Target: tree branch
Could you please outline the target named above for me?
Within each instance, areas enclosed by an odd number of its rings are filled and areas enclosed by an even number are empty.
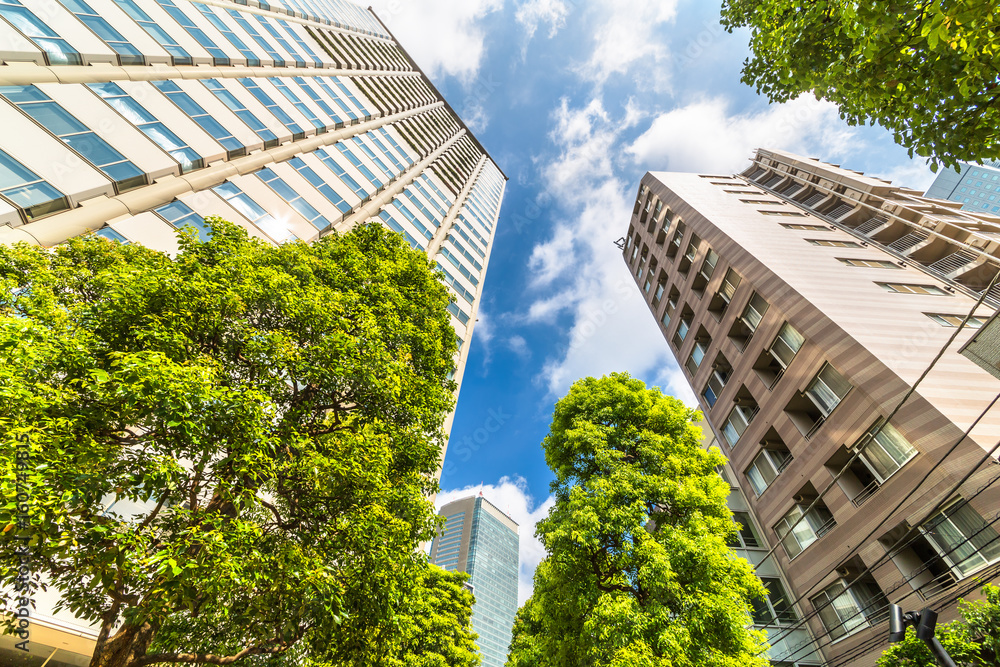
[[[257,646],[249,647],[236,654],[228,656],[220,656],[212,654],[178,653],[164,653],[147,655],[132,661],[128,667],[143,667],[147,665],[159,663],[176,664],[196,664],[229,665],[254,655],[276,655],[286,651],[302,637],[303,631],[290,642],[282,642],[277,639],[272,639],[269,643],[278,645],[274,646]]]

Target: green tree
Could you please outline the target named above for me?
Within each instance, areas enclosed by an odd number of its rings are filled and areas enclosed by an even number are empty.
[[[1000,11],[995,0],[917,0],[885,2],[848,2],[844,0],[724,0],[721,21],[728,31],[743,27],[750,28],[752,56],[744,63],[743,80],[775,102],[785,102],[809,91],[836,104],[848,124],[879,123],[893,133],[895,141],[919,156],[932,158],[935,171],[939,163],[954,167],[958,160],[978,161],[1000,157]]]
[[[393,638],[394,647],[389,657],[381,663],[386,667],[479,667],[481,660],[475,641],[477,636],[470,628],[474,595],[463,586],[470,576],[461,572],[450,572],[429,563],[419,574],[404,603],[405,612],[399,623],[398,630]]]
[[[578,381],[556,405],[551,429],[543,444],[548,465],[554,472],[555,506],[536,529],[549,554],[536,571],[533,596],[518,613],[508,665],[512,667],[664,667],[678,665],[694,667],[755,667],[765,665],[763,635],[750,629],[750,600],[763,596],[764,588],[751,567],[725,545],[737,529],[726,503],[729,487],[714,471],[725,461],[718,449],[702,450],[700,430],[693,424],[699,413],[624,373]]]
[[[214,218],[208,243],[183,234],[176,257],[91,236],[50,250],[26,246],[0,247],[0,523],[0,585],[17,584],[15,550],[28,539],[34,568],[60,593],[63,607],[101,627],[92,667],[279,661],[279,655],[362,665],[378,664],[395,630],[393,623],[422,566],[415,547],[432,536],[436,523],[428,495],[436,490],[435,474],[455,385],[449,378],[457,343],[446,309],[450,297],[427,258],[378,225],[362,226],[347,234],[274,247],[249,238],[241,228]],[[26,441],[31,458],[18,479],[14,452]],[[20,484],[30,497],[23,517],[13,499]]]
[[[970,667],[1000,667],[1000,588],[988,584],[982,591],[984,599],[970,602],[962,600],[959,604],[960,619],[937,627],[936,636],[958,665]],[[916,638],[914,629],[909,627],[904,641],[889,647],[878,660],[878,667],[937,667],[937,662],[924,642]]]

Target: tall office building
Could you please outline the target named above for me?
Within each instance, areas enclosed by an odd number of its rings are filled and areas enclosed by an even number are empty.
[[[996,213],[1000,212],[1000,161],[988,161],[982,164],[972,164],[962,163],[958,172],[950,168],[942,168],[931,186],[924,195],[929,198],[949,200],[961,203],[963,210]]]
[[[741,522],[752,539],[776,545],[774,571],[758,570],[787,584],[788,601],[774,607],[767,634],[777,644],[808,628],[816,640],[771,658],[784,664],[815,661],[828,665],[870,666],[887,644],[887,604],[898,603],[908,610],[929,607],[953,618],[958,596],[974,597],[984,581],[996,580],[1000,569],[1000,472],[993,449],[1000,440],[1000,412],[987,410],[1000,391],[1000,381],[958,352],[1000,302],[1000,289],[989,286],[1000,270],[1000,218],[988,213],[962,211],[959,203],[929,199],[916,192],[853,171],[778,151],[758,150],[746,172],[731,176],[648,172],[643,179],[623,247],[624,258],[698,400],[712,434],[730,460],[729,477],[746,505]],[[939,360],[934,359],[982,295],[983,303]]]
[[[506,180],[498,166],[374,14],[343,0],[0,0],[0,243],[25,242],[49,247],[88,232],[173,253],[177,249],[176,230],[187,226],[204,235],[203,217],[214,214],[243,226],[253,237],[275,244],[297,239],[307,241],[369,221],[382,222],[437,261],[458,301],[450,306],[460,347],[455,380],[461,383]],[[26,665],[87,665],[97,630],[79,625],[70,614],[53,615],[51,594],[40,595],[32,626],[31,657],[13,651],[13,637],[0,638],[0,663],[22,659]]]
[[[430,561],[448,571],[460,571],[468,573],[476,601],[473,609],[472,626],[478,635],[477,644],[483,659],[483,667],[501,667],[505,664],[512,636],[512,629],[517,609],[519,558],[518,525],[508,516],[479,495],[456,500],[442,507],[439,513],[447,522],[431,544]]]

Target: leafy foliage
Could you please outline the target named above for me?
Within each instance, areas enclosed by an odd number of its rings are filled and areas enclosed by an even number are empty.
[[[429,564],[419,575],[404,603],[405,615],[393,640],[394,648],[389,657],[381,663],[386,667],[479,667],[481,660],[475,641],[476,635],[471,628],[472,608],[475,596],[462,585],[470,578],[466,573],[450,572]]]
[[[895,0],[891,2],[848,2],[844,0],[724,0],[721,21],[730,32],[741,27],[750,28],[752,57],[745,62],[742,79],[774,102],[785,102],[809,91],[838,105],[842,116],[850,125],[878,122],[893,133],[895,141],[920,156],[932,158],[935,170],[939,162],[952,167],[959,161],[978,161],[1000,157],[1000,10],[994,0]]]
[[[746,628],[751,623],[749,600],[763,596],[764,588],[748,563],[725,546],[737,527],[725,502],[730,489],[714,471],[724,460],[719,450],[701,450],[695,411],[624,374],[579,380],[556,406],[550,433],[544,441],[547,462],[557,477],[552,486],[556,501],[548,517],[536,529],[549,554],[536,571],[534,595],[518,613],[508,665],[512,667],[571,667],[764,666],[762,634]]]
[[[428,494],[434,492],[444,417],[453,406],[454,383],[448,379],[456,344],[446,309],[450,297],[425,257],[376,224],[317,241],[273,247],[249,238],[240,227],[211,218],[212,238],[206,243],[184,234],[176,259],[146,248],[87,237],[49,251],[28,246],[0,247],[0,482],[5,505],[0,506],[0,586],[13,583],[17,538],[30,539],[34,566],[60,594],[64,608],[103,627],[92,665],[104,667],[216,662],[225,658],[294,655],[349,664],[376,664],[387,649],[396,613],[424,565],[414,548],[433,534],[435,521]],[[18,526],[14,454],[19,438],[30,442],[28,518]]]
[[[959,604],[959,611],[962,618],[951,623],[939,625],[935,635],[957,664],[970,667],[1000,667],[1000,588],[988,584],[982,591],[984,599],[970,602],[962,600]],[[924,642],[916,638],[914,628],[908,628],[905,640],[888,648],[878,660],[877,667],[937,667],[938,663]]]

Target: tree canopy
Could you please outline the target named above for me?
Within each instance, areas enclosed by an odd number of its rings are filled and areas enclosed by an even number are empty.
[[[970,667],[1000,667],[1000,588],[988,584],[982,591],[984,599],[976,601],[960,601],[958,607],[961,619],[937,627],[936,636],[957,664]],[[913,627],[907,629],[905,640],[888,648],[878,660],[877,667],[937,667],[938,663],[925,643],[916,637]]]
[[[475,601],[472,593],[463,586],[470,576],[461,572],[451,572],[429,564],[418,576],[408,593],[403,606],[405,610],[396,633],[391,639],[394,647],[388,658],[381,663],[385,667],[479,667],[482,661],[475,642],[477,636],[471,629],[472,607]]]
[[[15,550],[24,538],[30,545],[32,565],[61,596],[63,607],[101,627],[93,667],[135,667],[181,663],[212,664],[310,659],[345,665],[378,665],[389,649],[406,596],[425,565],[415,547],[436,529],[432,504],[445,417],[453,406],[452,362],[457,343],[446,309],[450,296],[426,257],[378,225],[362,226],[347,234],[272,247],[219,219],[208,219],[212,236],[206,243],[184,234],[176,257],[91,236],[48,250],[22,245],[0,248],[0,486],[5,503],[0,508],[0,585],[17,584]],[[16,477],[15,453],[26,442],[30,456],[24,477]],[[24,517],[13,500],[20,484],[28,494]]]
[[[954,167],[958,161],[977,161],[1000,158],[1000,10],[994,0],[905,0],[860,3],[841,0],[724,0],[721,20],[729,32],[742,27],[750,28],[752,56],[744,63],[743,80],[775,102],[785,102],[809,91],[836,104],[849,124],[878,123],[892,132],[896,141],[914,154],[932,159],[935,170],[939,163]]]
[[[729,487],[714,470],[726,460],[717,449],[701,449],[701,431],[694,425],[699,413],[624,373],[579,380],[556,406],[550,431],[543,444],[548,464],[555,474],[555,505],[536,530],[549,555],[536,570],[534,594],[518,613],[508,665],[512,667],[666,667],[670,665],[764,667],[764,636],[750,629],[750,600],[762,597],[765,589],[749,565],[725,545],[737,529],[726,503]]]

